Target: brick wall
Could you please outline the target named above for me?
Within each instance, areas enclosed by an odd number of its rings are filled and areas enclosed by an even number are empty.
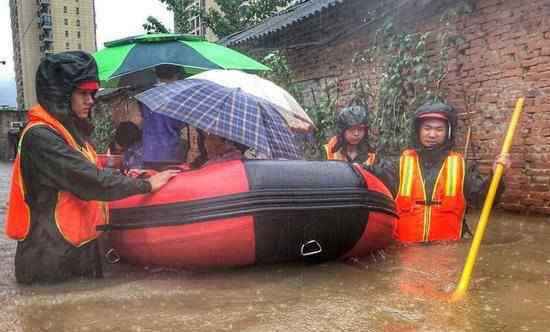
[[[471,0],[473,11],[461,17],[458,28],[465,41],[449,63],[449,73],[443,85],[450,91],[447,99],[459,112],[459,145],[463,144],[467,126],[473,130],[469,158],[478,161],[483,172],[489,171],[494,156],[499,152],[511,113],[517,97],[526,96],[526,102],[523,116],[512,149],[512,168],[506,175],[507,190],[503,198],[502,207],[513,210],[550,214],[550,0]],[[375,11],[396,16],[403,28],[421,31],[434,31],[440,28],[439,18],[444,11],[461,1],[405,0],[385,1],[383,7],[379,7],[380,1],[348,0],[342,4],[321,12],[268,37],[239,44],[239,48],[252,53],[260,53],[273,48],[284,49],[299,82],[304,85],[304,99],[306,104],[312,100],[312,94],[320,95],[324,85],[331,82],[335,83],[341,104],[345,104],[351,92],[351,84],[359,78],[352,64],[353,55],[359,50],[366,48],[381,20],[366,24],[365,20],[369,12]]]

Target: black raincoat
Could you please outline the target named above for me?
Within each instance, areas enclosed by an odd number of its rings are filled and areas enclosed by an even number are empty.
[[[410,149],[414,149],[419,156],[421,170],[425,185],[425,193],[432,193],[439,172],[445,160],[454,146],[456,127],[456,117],[455,110],[451,107],[445,104],[439,103],[429,103],[420,107],[415,113],[415,117],[413,121],[412,135],[410,141]],[[418,117],[425,113],[440,113],[445,115],[448,119],[448,136],[445,142],[439,147],[432,149],[426,149],[420,143],[418,135],[419,135],[420,121]],[[483,205],[490,183],[491,176],[484,176],[479,172],[477,164],[469,161],[466,166],[464,189],[464,194],[469,206],[479,208]],[[399,187],[399,158],[377,158],[377,162],[373,165],[364,167],[372,172],[383,181],[391,192],[396,197]],[[495,200],[495,204],[499,200],[504,190],[504,186],[501,181]],[[468,230],[467,225],[463,229]]]
[[[30,208],[31,222],[30,232],[25,240],[18,242],[15,259],[15,274],[17,282],[27,284],[38,282],[59,282],[76,276],[93,277],[102,277],[102,267],[97,239],[79,247],[75,247],[64,239],[58,230],[54,217],[54,213],[59,191],[66,191],[83,200],[109,201],[152,191],[149,181],[129,178],[110,170],[100,170],[80,153],[69,146],[58,133],[46,126],[35,126],[27,131],[21,142],[21,169],[26,191],[25,199]],[[47,57],[39,66],[36,77],[37,98],[41,106],[62,123],[81,146],[87,140],[92,128],[89,122],[77,118],[70,109],[70,96],[78,83],[91,80],[97,81],[97,67],[92,57],[84,52],[66,52]]]

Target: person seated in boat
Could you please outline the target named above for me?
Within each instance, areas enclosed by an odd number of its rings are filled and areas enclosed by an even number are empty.
[[[18,240],[15,257],[15,277],[17,282],[22,284],[59,282],[75,277],[87,277],[96,278],[102,276],[102,267],[96,227],[107,222],[105,201],[117,200],[133,195],[150,193],[162,187],[178,172],[173,170],[160,173],[148,179],[132,179],[112,170],[97,167],[96,154],[89,138],[93,128],[89,121],[95,96],[99,87],[96,61],[90,54],[80,51],[73,51],[53,54],[46,57],[39,64],[36,75],[36,95],[39,103],[28,110],[28,123],[21,133],[21,146],[13,165],[5,228],[8,237]]]
[[[124,153],[124,149],[119,145],[118,145],[114,139],[110,142],[110,143],[107,150],[107,154],[114,155],[121,155]]]
[[[158,170],[171,165],[177,165],[186,162],[186,146],[181,137],[182,130],[186,125],[185,123],[162,114],[152,112],[145,104],[139,102],[142,119],[143,143],[143,163],[145,168]],[[158,85],[170,83],[184,78],[185,76],[181,67],[170,65],[160,65],[154,68],[159,81]]]
[[[368,142],[368,129],[367,118],[368,112],[366,106],[351,106],[343,109],[339,112],[336,119],[337,135],[331,138],[328,143],[324,146],[324,159],[329,160],[340,160],[359,164],[372,165],[375,161],[375,154],[370,146]]]
[[[123,166],[124,170],[137,169],[144,169],[143,160],[143,155],[142,132],[136,124],[130,121],[123,121],[117,127],[114,137],[114,142],[117,148],[119,148],[123,157]]]
[[[243,145],[216,135],[211,134],[201,130],[197,130],[198,134],[198,147],[200,154],[191,164],[191,168],[197,168],[218,162],[232,160],[237,160],[248,159],[244,153],[249,149]]]
[[[403,243],[411,243],[437,241],[450,241],[459,240],[467,229],[464,219],[467,204],[479,207],[483,202],[490,184],[491,177],[481,176],[476,164],[466,165],[463,155],[453,150],[456,135],[457,119],[454,108],[444,103],[436,102],[424,104],[415,111],[412,123],[410,146],[402,152],[399,162],[377,164],[365,167],[379,177],[388,187],[395,197],[399,219],[397,223],[396,238]],[[511,166],[508,155],[498,155],[493,164],[493,172],[499,162],[507,169]],[[504,190],[502,184],[498,190],[496,202]]]

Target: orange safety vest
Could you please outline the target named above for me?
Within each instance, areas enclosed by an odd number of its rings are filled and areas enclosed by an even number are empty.
[[[337,142],[338,141],[336,136],[335,136],[330,139],[328,143],[323,146],[325,150],[327,156],[327,160],[336,160],[347,161],[347,159],[345,155],[339,150],[340,151],[333,152],[333,149]],[[376,155],[374,154],[376,153],[368,153],[366,161],[362,164],[369,166],[373,164],[374,164]]]
[[[29,129],[38,125],[45,125],[59,133],[70,146],[81,153],[91,162],[96,164],[96,154],[92,146],[86,143],[84,147],[80,147],[69,132],[41,106],[37,105],[31,108],[28,114],[29,122],[22,132],[16,157],[13,167],[9,200],[6,216],[5,229],[6,233],[11,239],[24,240],[29,233],[31,225],[31,211],[25,200],[25,187],[21,171],[21,143],[24,136]],[[96,238],[99,234],[95,227],[108,222],[108,213],[107,206],[104,202],[94,201],[85,201],[81,200],[69,192],[59,191],[54,216],[58,230],[67,241],[73,245],[79,247]]]
[[[462,233],[462,224],[466,206],[466,200],[463,193],[465,174],[464,175],[465,165],[463,157],[460,153],[451,152],[443,163],[436,180],[430,203],[427,198],[418,156],[415,150],[405,150],[402,155],[400,161],[400,180],[399,191],[396,198],[397,210],[400,218],[397,223],[396,236],[399,241],[407,243],[420,242],[454,240],[459,240]]]

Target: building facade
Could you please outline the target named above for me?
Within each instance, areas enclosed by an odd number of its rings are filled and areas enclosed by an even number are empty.
[[[96,51],[96,30],[94,0],[9,0],[10,8],[14,54],[14,59],[17,93],[17,109],[26,109],[36,103],[35,84],[35,72],[42,58],[48,54],[72,50],[83,50],[91,53]]]
[[[199,16],[195,16],[190,19],[191,31],[188,32],[191,34],[205,37],[209,41],[215,41],[218,39],[211,29],[209,29],[203,19]],[[189,9],[193,7],[197,8],[201,10],[205,10],[207,13],[210,8],[218,9],[217,5],[214,0],[194,0],[192,4],[189,5]]]

